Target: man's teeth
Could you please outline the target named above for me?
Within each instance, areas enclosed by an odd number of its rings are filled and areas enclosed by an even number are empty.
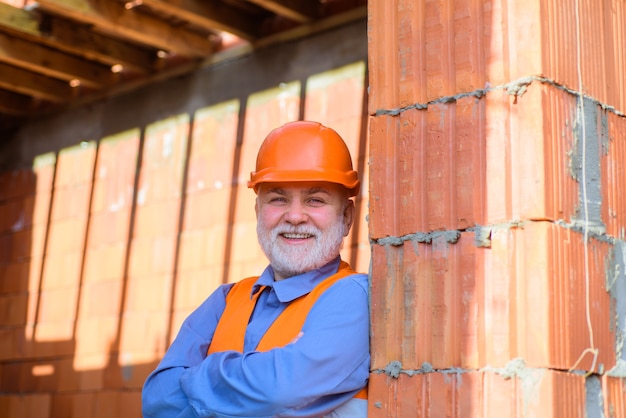
[[[313,235],[301,233],[283,233],[285,234],[281,234],[286,238],[291,239],[303,239],[311,237]]]

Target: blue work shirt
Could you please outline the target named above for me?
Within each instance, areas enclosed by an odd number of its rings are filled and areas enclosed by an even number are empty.
[[[366,416],[366,400],[351,398],[365,385],[369,375],[370,358],[369,349],[369,300],[367,275],[355,274],[339,280],[322,294],[311,309],[303,326],[301,336],[290,344],[264,352],[254,350],[269,326],[291,301],[310,292],[316,285],[337,271],[341,259],[337,259],[322,268],[275,282],[272,268],[268,266],[256,282],[253,293],[267,286],[260,296],[246,331],[243,353],[232,351],[216,352],[207,357],[207,351],[226,302],[225,298],[233,284],[222,285],[205,300],[183,323],[177,336],[158,366],[147,378],[142,393],[143,415],[147,418],[251,417],[275,417]]]

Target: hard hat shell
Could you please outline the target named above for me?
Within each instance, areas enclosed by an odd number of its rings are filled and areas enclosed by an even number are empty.
[[[288,123],[270,132],[260,147],[256,162],[256,171],[251,172],[248,187],[258,192],[259,183],[276,182],[293,182],[316,181],[330,182],[342,185],[348,190],[350,196],[358,196],[360,183],[357,172],[353,170],[351,157],[348,149],[342,138],[334,130],[316,122],[306,121],[298,121]]]

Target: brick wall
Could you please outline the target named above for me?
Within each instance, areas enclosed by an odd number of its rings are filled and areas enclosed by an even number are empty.
[[[366,55],[364,21],[352,26],[285,46],[290,65],[274,77],[285,81],[277,84],[265,78],[250,82],[250,76],[270,63],[276,68],[286,61],[271,57],[270,51],[179,80],[161,84],[101,107],[88,108],[35,123],[19,135],[25,154],[49,138],[50,152],[38,154],[24,167],[0,172],[0,416],[10,418],[78,417],[83,418],[140,417],[140,389],[148,373],[156,366],[184,318],[220,284],[261,273],[267,262],[257,244],[253,192],[245,187],[260,144],[268,131],[290,120],[313,119],[335,128],[345,139],[364,178],[363,190],[357,201],[359,215],[352,235],[347,238],[341,255],[357,269],[368,273],[370,256],[366,217],[367,203]],[[219,71],[239,72],[240,83],[219,91],[179,88],[184,83],[196,86],[219,76]],[[152,103],[151,114],[146,107],[136,107],[136,125],[124,101]],[[176,100],[152,101],[165,90],[179,91]],[[79,133],[91,132],[68,146],[58,146]],[[53,124],[63,132],[46,129]],[[306,51],[294,59],[296,49]],[[321,61],[319,50],[329,54]]]
[[[626,291],[625,227],[626,107],[626,4],[618,0],[587,2],[573,0],[531,1],[451,1],[373,0],[369,2],[370,127],[370,233],[372,240],[372,363],[370,408],[371,417],[625,417],[624,350]]]

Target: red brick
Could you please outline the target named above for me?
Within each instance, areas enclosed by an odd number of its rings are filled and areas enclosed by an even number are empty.
[[[478,368],[487,365],[504,365],[511,359],[519,356],[535,367],[548,367],[566,370],[574,366],[582,370],[591,369],[593,356],[587,353],[578,365],[577,358],[589,348],[599,349],[596,366],[612,367],[615,363],[613,346],[614,334],[606,324],[611,324],[611,299],[604,286],[605,266],[609,259],[611,245],[593,240],[588,245],[590,314],[593,342],[586,321],[585,249],[581,234],[546,222],[532,222],[518,228],[501,227],[491,229],[489,248],[476,248],[473,233],[463,233],[457,243],[446,245],[436,239],[430,244],[406,241],[401,246],[373,246],[372,295],[372,311],[385,313],[372,317],[372,365],[377,369],[397,358],[409,368],[418,368],[426,360],[437,368],[458,367]]]
[[[626,379],[622,377],[613,377],[605,375],[602,378],[602,394],[604,409],[604,413],[606,417],[621,417],[626,416]]]
[[[308,78],[306,88],[304,119],[318,121],[336,130],[342,135],[346,133],[339,128],[338,124],[345,120],[355,120],[358,126],[362,118],[365,82],[365,62],[358,62],[338,68],[316,74]]]
[[[438,229],[464,229],[476,223],[485,224],[527,219],[573,220],[579,204],[579,185],[572,176],[570,164],[574,146],[572,121],[565,116],[575,114],[576,104],[573,95],[539,83],[528,85],[524,95],[515,99],[505,92],[493,91],[480,100],[461,99],[454,104],[429,106],[428,110],[408,110],[396,117],[378,117],[372,119],[371,168],[375,175],[371,177],[371,231],[373,238],[388,235],[399,236],[418,231],[425,232]],[[541,107],[545,114],[557,115],[551,120],[532,110]],[[393,183],[397,192],[391,195],[386,183]],[[485,127],[480,126],[483,116]]]
[[[40,392],[53,392],[57,389],[56,374],[56,361],[44,359],[46,360],[29,361],[25,361],[18,363],[20,371],[20,375],[19,384],[10,389],[12,391],[18,391],[26,393]]]
[[[46,418],[57,415],[51,415],[51,396],[47,394],[33,394],[5,395],[7,394],[0,396],[4,401],[0,404],[6,412],[6,417],[40,418]]]
[[[33,225],[33,214],[35,198],[32,195],[21,198],[15,198],[2,203],[0,203],[0,233],[11,231],[15,232],[28,229]]]
[[[233,225],[232,229],[228,232],[232,234],[232,241],[233,245],[228,262],[234,264],[251,261],[266,260],[266,259],[258,242],[256,232],[256,222],[237,222]]]
[[[610,369],[615,363],[613,330],[607,325],[611,323],[611,298],[605,287],[606,264],[609,260],[610,248],[609,244],[592,240],[585,247],[582,234],[547,223],[534,223],[524,227],[525,264],[527,271],[525,285],[528,298],[525,302],[527,314],[534,315],[548,304],[547,315],[542,322],[537,316],[531,317],[527,320],[527,334],[530,338],[526,342],[526,352],[524,356],[530,364],[544,366],[547,359],[550,367],[566,370],[574,366],[578,358],[589,348],[597,348],[599,352],[596,368],[601,364]],[[593,355],[586,354],[576,368],[590,371]],[[536,357],[536,347],[544,346],[545,353],[550,357],[543,359]],[[547,326],[544,336],[533,335],[539,327]],[[586,319],[587,297],[589,301],[589,325]],[[589,278],[585,277],[585,261],[587,257]],[[544,292],[539,292],[543,286]]]
[[[12,251],[11,247],[12,235],[7,233],[3,234],[0,234],[0,264],[4,265],[11,262],[11,251]]]
[[[486,194],[483,183],[484,172],[480,165],[484,160],[484,146],[470,146],[467,135],[473,131],[475,112],[480,112],[481,103],[468,100],[452,105],[433,106],[426,111],[410,110],[397,117],[371,118],[370,169],[373,173],[370,177],[370,234],[375,238],[387,235],[400,236],[419,231],[426,232],[441,229],[464,229],[476,223],[484,224],[480,198]],[[395,189],[389,189],[388,184],[393,184]]]
[[[56,391],[61,392],[76,391],[79,387],[79,378],[78,373],[74,366],[74,355],[70,358],[62,358],[55,362],[55,375]]]
[[[180,242],[180,250],[178,263],[179,271],[184,271],[195,270],[209,266],[223,265],[225,261],[225,246],[227,245],[226,230],[224,226],[219,225],[212,228],[186,232],[181,235]]]
[[[136,418],[141,412],[141,391],[137,389],[133,390],[126,390],[120,393],[120,414],[117,416],[120,418]]]
[[[618,2],[611,2],[611,7],[598,7],[594,4],[580,3],[542,4],[542,17],[541,21],[542,45],[541,57],[543,61],[543,74],[575,90],[579,90],[580,76],[585,94],[595,98],[607,105],[623,110],[626,106],[624,83],[626,67],[622,52],[626,43],[626,35],[623,30],[623,22],[626,11],[625,4]],[[577,12],[581,18],[576,21]]]
[[[39,320],[51,323],[58,322],[70,321],[75,318],[78,301],[78,286],[48,289],[41,291],[40,301]]]
[[[223,283],[223,272],[221,266],[216,266],[211,268],[186,272],[180,272],[176,279],[176,284],[174,304],[173,309],[178,310],[184,309],[190,311],[199,306],[217,287]]]
[[[233,172],[236,163],[235,154],[237,135],[239,105],[238,101],[232,100],[197,111],[194,121],[187,182],[187,193],[195,193],[201,191],[216,191],[229,188],[232,182],[232,178],[238,174]]]
[[[473,234],[467,233],[461,235],[457,244],[447,244],[439,238],[432,244],[428,244],[408,241],[399,246],[388,246],[374,245],[373,251],[371,311],[383,313],[372,317],[372,333],[375,337],[372,342],[372,368],[381,368],[392,360],[400,360],[406,368],[415,369],[420,368],[423,362],[430,362],[435,368],[463,367],[470,362],[475,368],[477,328],[476,305],[483,295],[475,294],[474,249]]]
[[[126,242],[115,244],[88,248],[85,257],[84,277],[83,278],[85,282],[93,282],[119,279],[123,276],[126,260],[127,253]]]
[[[76,251],[56,254],[46,257],[43,269],[41,285],[42,289],[55,289],[71,287],[77,287],[80,281],[80,274],[82,253]]]
[[[230,216],[231,194],[234,191],[230,188],[224,188],[219,190],[205,191],[195,193],[188,196],[185,204],[185,211],[183,225],[183,230],[188,230],[203,229],[208,227],[227,224]]]
[[[380,2],[369,3],[369,66],[370,76],[369,113],[373,114],[380,109],[395,109],[419,103],[423,104],[440,97],[484,88],[486,80],[498,85],[502,82],[503,66],[501,50],[496,43],[499,36],[490,37],[489,26],[484,23],[497,23],[503,20],[498,2],[483,8],[482,3],[456,2],[452,4],[437,2],[416,2],[406,1]],[[531,9],[516,11],[522,16]],[[533,22],[519,16],[527,24]],[[518,48],[513,54],[519,54]],[[496,27],[495,34],[500,34]]]
[[[172,278],[168,275],[162,275],[152,274],[154,275],[143,277],[131,277],[127,283],[125,303],[124,308],[126,312],[166,312],[170,309],[172,289]]]
[[[396,418],[465,417],[469,416],[491,418],[503,417],[520,418],[528,416],[582,418],[586,416],[585,383],[585,376],[542,369],[532,369],[522,368],[518,374],[510,374],[510,370],[505,369],[480,371],[466,371],[460,372],[452,370],[410,376],[404,373],[395,378],[382,374],[370,374],[369,416],[373,418],[383,417]]]
[[[481,3],[459,2],[444,4],[438,1],[426,2],[395,1],[369,3],[369,26],[370,115],[381,109],[395,109],[443,97],[484,88],[487,83],[494,86],[525,77],[540,74],[574,90],[579,90],[579,74],[587,94],[611,106],[624,110],[625,100],[623,82],[626,63],[620,58],[626,39],[619,22],[624,13],[624,5],[615,6],[608,15],[606,9],[586,4],[580,5],[579,16],[586,16],[577,23],[574,3],[546,5],[538,1],[503,6],[501,2],[492,2],[485,6]],[[577,56],[578,39],[584,39],[580,57]]]
[[[55,394],[53,399],[51,416],[61,416],[71,418],[77,418],[85,416],[87,413],[90,417],[94,409],[95,395],[92,393],[72,393],[70,394]]]
[[[69,219],[65,220],[61,220],[50,224],[46,249],[46,254],[60,254],[75,251],[82,251],[85,240],[86,219]]]
[[[15,361],[9,362],[5,362],[3,361],[0,365],[0,388],[2,393],[11,393],[11,391],[20,391],[21,364]]]
[[[10,233],[10,256],[9,261],[14,262],[22,262],[26,261],[30,258],[31,254],[32,240],[32,230],[23,230]]]
[[[17,262],[19,263],[0,264],[0,295],[18,293],[29,290],[29,276],[31,269],[31,262]],[[33,265],[37,263],[34,260]]]
[[[81,290],[80,309],[81,318],[107,317],[120,315],[121,309],[121,305],[123,286],[122,278],[112,281],[103,281],[84,283]]]
[[[32,207],[32,224],[38,226],[43,225],[47,225],[49,221],[50,216],[49,212],[50,210],[51,196],[51,192],[42,191],[38,191],[37,195],[27,198],[33,200]],[[30,203],[25,206],[30,208]]]
[[[120,353],[127,353],[127,358],[126,362],[130,363],[147,356],[153,359],[163,355],[169,345],[166,341],[166,337],[169,325],[169,314],[161,311],[155,313],[143,311],[137,313],[127,314],[121,326],[120,342],[119,349]],[[141,377],[134,376],[134,378],[141,379]]]
[[[167,166],[172,167],[179,166],[183,162],[186,154],[186,145],[189,133],[189,114],[181,114],[153,123],[147,127],[143,151],[144,155],[142,161],[143,166],[148,167]]]
[[[74,354],[75,347],[74,336],[74,326],[73,315],[69,314],[64,321],[50,321],[44,315],[39,315],[38,323],[34,327],[33,341],[37,341],[37,344],[32,344],[26,351],[28,356],[44,357],[57,356],[70,356]]]
[[[84,184],[91,184],[93,178],[96,153],[96,144],[93,142],[85,142],[79,145],[63,149],[59,153],[56,166],[55,188],[83,183]]]
[[[180,200],[174,199],[169,199],[137,207],[134,227],[133,232],[133,237],[150,238],[165,236],[173,236],[178,233],[179,226]]]
[[[54,191],[51,219],[53,222],[68,219],[85,218],[87,217],[91,194],[92,186],[90,183],[79,183],[63,187],[57,187]]]
[[[103,212],[92,214],[90,219],[88,239],[88,247],[116,244],[114,243],[123,243],[128,240],[130,232],[130,211],[128,210],[113,212]]]
[[[11,326],[24,325],[26,322],[26,313],[29,300],[29,295],[26,292],[16,293],[0,296],[0,326]]]
[[[243,187],[241,187],[236,190],[236,202],[234,207],[229,207],[229,211],[233,213],[235,222],[256,223],[256,216],[254,208],[255,204],[256,194],[250,189]]]
[[[166,238],[139,239],[135,239],[131,242],[130,261],[130,276],[144,276],[156,274],[172,273],[174,264],[176,239],[173,237],[164,237]]]
[[[48,225],[35,225],[30,231],[32,241],[29,252],[31,261],[34,259],[42,259],[45,252],[47,251],[46,240],[48,232]]]
[[[30,169],[18,169],[10,171],[6,171],[0,174],[0,200],[6,200],[35,193],[36,187],[36,175]]]
[[[187,144],[189,132],[189,115],[179,115],[153,124],[148,127],[145,135],[142,162],[138,190],[138,203],[141,205],[167,199],[180,199],[182,188],[183,170],[185,166]]]
[[[46,154],[40,155],[34,158],[33,167],[33,172],[35,173],[36,181],[36,185],[35,189],[37,193],[51,194],[50,193],[54,186],[53,181],[56,168],[57,157],[55,153],[51,152]]]
[[[130,208],[132,204],[135,176],[137,168],[137,163],[139,139],[139,130],[132,130],[100,140],[99,152],[94,183],[92,210],[98,212],[103,210],[116,211],[122,208]]]
[[[76,338],[75,359],[74,364],[77,369],[82,371],[103,368],[105,363],[104,354],[111,350],[117,334],[120,323],[119,314],[106,316],[102,315],[98,316],[91,315],[81,316],[76,323]]]

